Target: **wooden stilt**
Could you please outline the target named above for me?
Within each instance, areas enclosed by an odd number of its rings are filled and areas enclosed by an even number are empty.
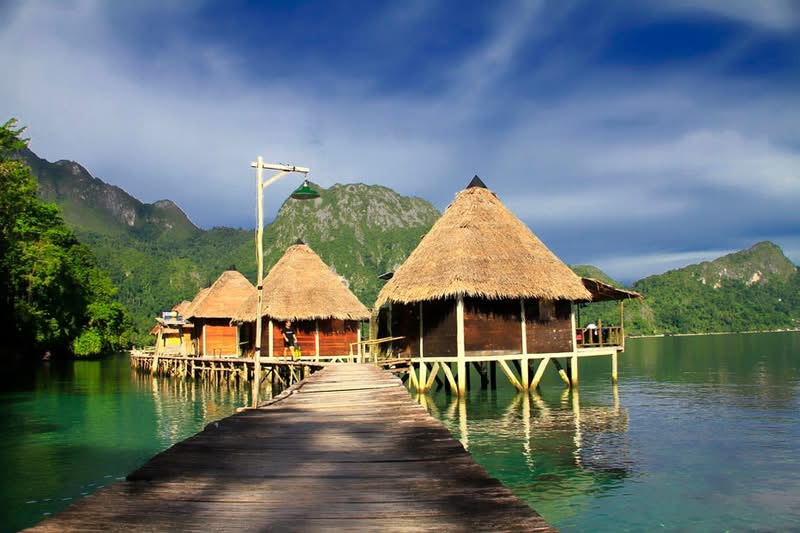
[[[497,364],[494,360],[489,363],[490,383],[491,390],[497,390]]]
[[[523,390],[527,391],[530,387],[529,372],[529,361],[525,358],[520,361],[521,369],[520,379],[523,386]]]
[[[557,358],[552,358],[553,363],[557,370],[559,375],[564,383],[569,387],[571,385],[570,380],[561,365]]]
[[[450,363],[444,363],[441,367],[445,375],[446,379],[446,389],[448,390],[457,391],[458,389],[456,381],[451,368]]]
[[[618,383],[618,352],[615,351],[612,355],[612,383]]]
[[[571,376],[571,384],[573,388],[578,386],[579,378],[578,363],[578,359],[577,355],[572,357],[572,366],[571,364],[572,369]]]
[[[522,391],[523,389],[522,385],[512,370],[508,365],[506,361],[500,360],[498,362],[501,368],[506,375],[509,380],[512,384],[517,390]]]
[[[413,386],[416,391],[421,392],[419,382],[417,378],[416,371],[416,370],[412,364],[409,369],[408,376],[411,381],[412,386]]]
[[[457,348],[457,355],[458,359],[457,364],[458,381],[457,396],[465,396],[467,391],[467,375],[465,351],[464,324],[464,305],[463,296],[459,295],[456,306]]]
[[[540,382],[550,358],[547,357],[541,360],[531,382],[531,389],[538,389]]]

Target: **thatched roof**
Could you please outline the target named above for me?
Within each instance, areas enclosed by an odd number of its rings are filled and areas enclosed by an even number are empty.
[[[526,298],[581,300],[592,298],[578,276],[558,258],[476,178],[469,187],[460,192],[404,263],[397,270],[379,293],[375,307],[391,301],[405,303],[451,298],[459,295],[489,299]]]
[[[188,300],[183,300],[178,304],[173,307],[172,310],[177,311],[179,315],[185,317],[186,315],[186,311],[189,310],[192,302]]]
[[[256,289],[242,274],[234,270],[227,270],[209,287],[200,291],[185,312],[184,318],[231,318],[244,301],[256,294]]]
[[[633,299],[643,300],[642,295],[638,292],[617,288],[592,278],[582,278],[582,283],[591,293],[591,302]]]
[[[369,320],[370,312],[345,285],[338,275],[333,272],[309,246],[299,243],[289,247],[286,252],[270,271],[263,281],[263,289],[262,316],[268,316],[278,320],[305,320],[324,319]],[[257,294],[253,294],[240,307],[233,317],[234,322],[254,322],[257,314]]]

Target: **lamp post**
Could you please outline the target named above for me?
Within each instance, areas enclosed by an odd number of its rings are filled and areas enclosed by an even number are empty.
[[[263,296],[263,192],[266,187],[292,172],[308,174],[309,168],[277,164],[268,164],[263,162],[263,158],[259,156],[256,162],[251,163],[251,167],[256,168],[257,178],[257,234],[256,238],[257,254],[257,305],[255,351],[254,356],[253,408],[258,406],[261,376],[262,322]],[[299,199],[310,199],[319,197],[319,193],[309,187],[306,179],[302,186],[293,192],[292,198]],[[264,182],[263,173],[265,169],[279,171]]]

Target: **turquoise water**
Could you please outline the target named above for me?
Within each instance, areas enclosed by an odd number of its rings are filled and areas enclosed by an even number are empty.
[[[474,390],[463,404],[440,393],[423,400],[483,465],[561,531],[800,531],[800,333],[779,333],[633,339],[620,359],[620,383],[616,388],[610,384],[610,358],[581,360],[579,393],[565,391],[553,370],[538,394],[518,395],[506,384],[495,392]]]
[[[107,484],[121,479],[163,449],[199,431],[209,422],[229,415],[247,402],[248,392],[232,387],[213,387],[137,374],[130,369],[127,354],[98,361],[48,362],[38,369],[4,376],[0,396],[0,471],[4,474],[0,482],[0,531],[14,531],[34,524],[50,514],[59,511],[75,500]]]
[[[561,531],[783,531],[800,529],[800,333],[763,334],[633,339],[620,359],[620,384],[611,386],[609,358],[581,360],[579,395],[564,389],[554,370],[548,369],[539,394],[517,395],[498,373],[498,391],[473,390],[464,402],[454,401],[442,392],[421,398],[482,464]],[[248,391],[229,386],[216,387],[132,373],[126,356],[96,361],[49,363],[34,371],[7,374],[0,383],[0,486],[0,531],[13,531],[33,524],[91,491],[123,477],[155,454],[248,403]]]

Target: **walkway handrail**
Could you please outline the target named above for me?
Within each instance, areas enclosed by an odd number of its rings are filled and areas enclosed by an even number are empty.
[[[405,336],[395,336],[393,337],[385,337],[377,339],[373,339],[350,343],[349,348],[351,357],[354,355],[354,347],[359,346],[358,352],[360,355],[359,363],[364,363],[364,355],[367,347],[378,346],[381,344],[395,341],[405,339]],[[372,363],[379,364],[377,353]],[[372,351],[370,348],[370,359],[372,359]]]

